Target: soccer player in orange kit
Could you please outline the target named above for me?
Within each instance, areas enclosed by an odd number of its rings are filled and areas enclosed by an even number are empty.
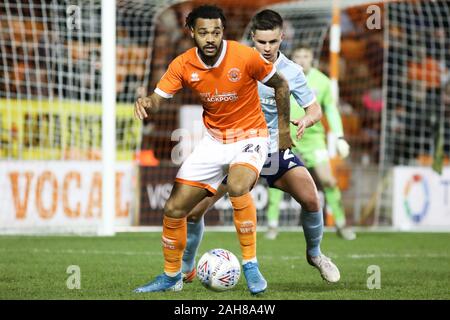
[[[310,174],[300,159],[288,149],[278,151],[278,114],[273,89],[262,84],[258,84],[258,91],[262,107],[271,137],[270,142],[269,154],[260,176],[265,179],[269,186],[288,193],[300,204],[302,209],[300,217],[306,243],[306,256],[308,263],[318,269],[323,279],[331,283],[339,282],[340,274],[338,267],[332,262],[330,258],[322,254],[320,247],[323,233],[322,211],[316,186]],[[288,81],[291,94],[292,139],[302,145],[304,140],[299,140],[303,135],[305,128],[309,128],[320,122],[322,114],[321,109],[312,90],[308,87],[306,79],[301,67],[290,60],[279,50],[284,37],[282,16],[274,10],[266,9],[259,12],[252,18],[251,29],[252,38],[255,49],[262,54],[264,58],[272,62],[277,69]],[[204,221],[203,216],[214,203],[224,196],[227,190],[227,185],[225,180],[213,197],[206,198],[188,214],[187,225],[187,242],[183,256],[182,275],[185,284],[190,282],[196,277],[195,256],[203,235],[204,227]],[[303,114],[298,110],[303,109]]]
[[[227,176],[228,191],[234,212],[234,221],[241,247],[243,268],[249,291],[253,294],[259,294],[266,290],[268,284],[260,272],[256,256],[256,210],[250,192],[256,182],[267,157],[269,144],[268,130],[258,97],[257,80],[274,89],[279,118],[279,148],[283,150],[292,147],[289,124],[290,109],[289,86],[287,82],[276,70],[273,64],[265,59],[255,50],[237,42],[224,40],[222,35],[226,25],[226,19],[221,9],[215,6],[203,5],[192,10],[185,20],[196,45],[173,60],[151,96],[137,99],[135,106],[135,116],[142,120],[151,112],[157,111],[162,101],[170,98],[183,87],[189,87],[201,97],[203,108],[203,122],[206,128],[206,134],[200,143],[182,165],[177,174],[171,194],[165,205],[163,222],[162,243],[165,263],[163,273],[147,284],[136,289],[135,292],[181,291],[183,286],[181,271],[182,257],[187,238],[186,215],[204,198],[215,194],[223,179]]]

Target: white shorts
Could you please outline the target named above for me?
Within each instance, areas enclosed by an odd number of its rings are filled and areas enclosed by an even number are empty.
[[[214,194],[226,175],[228,175],[229,168],[234,165],[243,165],[253,170],[259,176],[268,154],[269,141],[269,137],[255,137],[232,143],[225,144],[215,139],[206,132],[205,135],[182,165],[177,174],[175,181],[180,183],[203,188]]]

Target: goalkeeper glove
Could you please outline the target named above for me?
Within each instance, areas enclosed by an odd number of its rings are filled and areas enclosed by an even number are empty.
[[[337,153],[342,159],[346,158],[349,154],[350,150],[350,147],[346,140],[342,137],[339,137],[336,145]]]

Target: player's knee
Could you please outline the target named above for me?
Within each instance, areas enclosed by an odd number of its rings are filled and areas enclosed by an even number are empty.
[[[189,214],[187,218],[187,221],[192,223],[196,223],[200,221],[203,215],[203,211],[202,210],[198,210],[194,208]]]
[[[241,181],[236,181],[233,183],[229,182],[228,185],[228,192],[231,197],[238,197],[243,195],[249,192],[250,191],[250,187],[245,183],[244,183]]]
[[[165,205],[164,208],[164,213],[167,217],[176,218],[181,218],[185,217],[188,213],[187,210],[184,209],[179,206],[178,206],[172,201],[168,200]]]
[[[320,209],[320,200],[318,196],[319,195],[313,194],[306,196],[301,203],[302,208],[307,211],[310,212],[318,212]]]

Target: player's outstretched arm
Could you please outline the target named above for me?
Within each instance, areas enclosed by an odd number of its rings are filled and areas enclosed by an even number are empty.
[[[290,134],[289,122],[290,116],[290,94],[289,85],[286,79],[280,74],[277,72],[264,84],[275,89],[275,97],[278,113],[279,144],[279,149],[284,150],[292,147],[293,143]]]
[[[135,117],[140,120],[142,120],[147,117],[150,113],[156,113],[159,109],[161,102],[164,98],[158,94],[154,92],[151,96],[138,98],[135,103],[134,112]]]
[[[305,108],[305,114],[302,118],[295,120],[293,120],[290,122],[297,126],[297,133],[296,135],[297,139],[301,139],[304,133],[306,128],[310,127],[320,120],[322,116],[322,109],[318,102],[316,101],[309,106]]]

